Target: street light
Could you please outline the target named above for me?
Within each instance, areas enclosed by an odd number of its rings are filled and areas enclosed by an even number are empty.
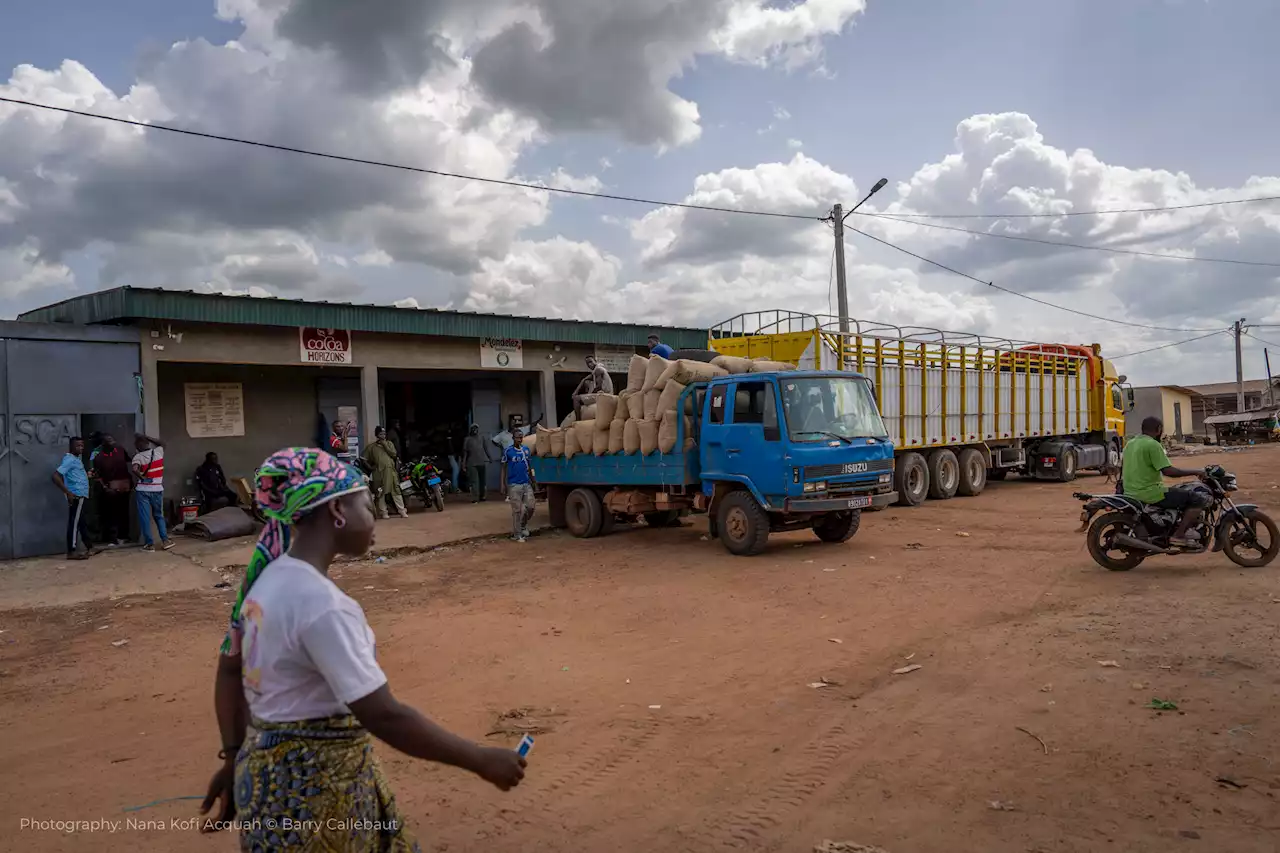
[[[869,199],[887,185],[887,178],[881,178],[871,189],[865,197],[846,213],[842,218],[842,222],[850,216]]]
[[[887,185],[887,178],[881,178],[871,189],[864,198],[846,213],[842,213],[841,205],[835,204],[832,218],[834,223],[839,321],[839,327],[843,336],[849,332],[849,315],[846,279],[844,248],[844,221],[869,199]],[[842,336],[841,347],[840,370],[845,368],[843,354],[844,341]]]

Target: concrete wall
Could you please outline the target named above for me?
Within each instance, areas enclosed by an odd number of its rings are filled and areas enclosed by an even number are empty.
[[[1165,434],[1181,438],[1195,433],[1192,414],[1192,400],[1191,395],[1171,388],[1162,388],[1162,419],[1164,424]],[[1175,403],[1180,404],[1181,418],[1181,432],[1177,432],[1174,408]]]
[[[1141,434],[1141,423],[1147,417],[1153,416],[1163,418],[1163,400],[1160,387],[1139,387],[1134,389],[1134,408],[1132,412],[1126,415],[1125,421],[1126,437],[1132,437]],[[1189,426],[1190,421],[1188,409],[1187,422]]]
[[[301,366],[291,367],[160,363],[158,367],[159,436],[166,444],[166,498],[197,494],[192,481],[195,468],[202,463],[206,452],[216,452],[228,477],[251,477],[259,464],[271,453],[282,447],[294,445],[313,445],[316,439],[318,402],[317,381],[321,371]],[[186,430],[184,386],[185,382],[237,382],[242,384],[244,396],[245,433],[244,437],[190,438]]]

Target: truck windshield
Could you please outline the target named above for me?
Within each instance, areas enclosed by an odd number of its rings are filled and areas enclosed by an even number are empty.
[[[820,377],[789,380],[779,377],[789,435],[793,441],[821,441],[833,438],[848,439],[859,437],[887,437],[887,433],[871,392],[870,383],[864,378],[842,378]]]

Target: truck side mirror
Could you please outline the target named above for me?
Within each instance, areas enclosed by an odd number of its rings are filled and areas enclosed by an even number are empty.
[[[1124,392],[1126,404],[1126,411],[1132,411],[1135,407],[1135,402],[1134,391],[1132,387],[1125,387]]]

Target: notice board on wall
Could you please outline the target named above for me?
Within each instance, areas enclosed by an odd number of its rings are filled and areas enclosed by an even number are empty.
[[[244,418],[243,389],[242,383],[184,383],[186,433],[192,438],[236,437],[245,435]]]

